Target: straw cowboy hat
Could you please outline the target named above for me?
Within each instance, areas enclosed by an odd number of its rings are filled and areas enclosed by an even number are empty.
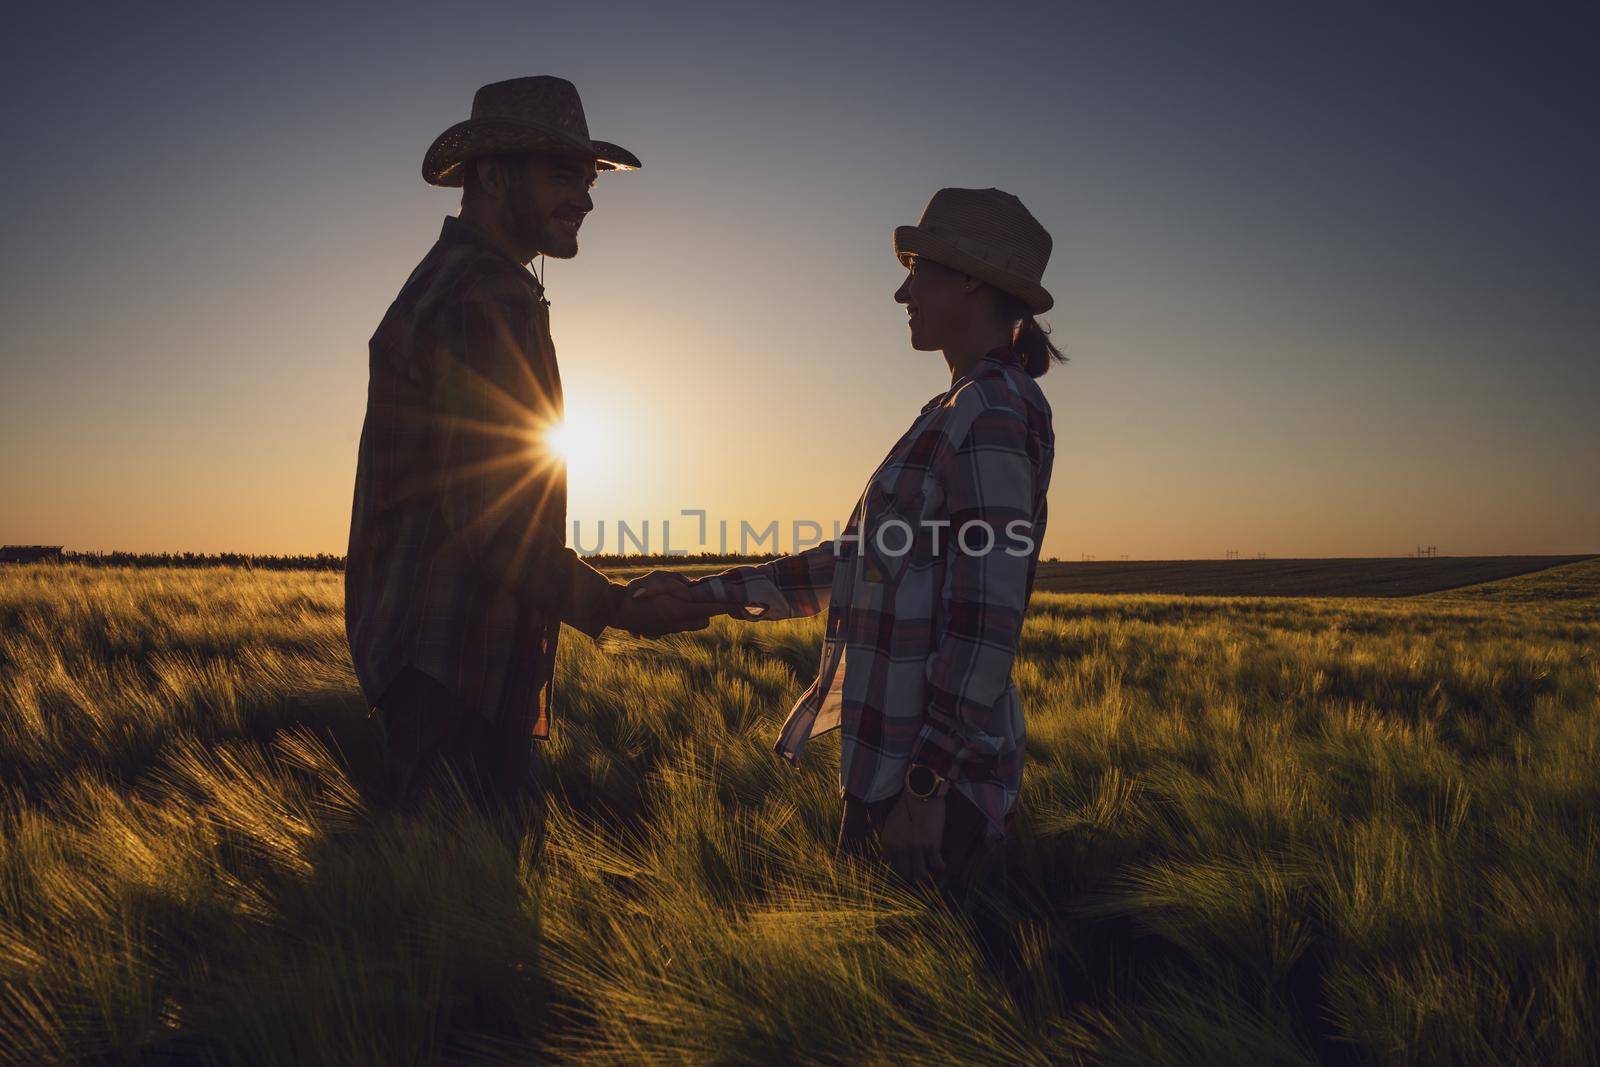
[[[637,156],[615,144],[590,138],[578,92],[571,82],[552,76],[532,76],[493,83],[480,88],[474,97],[470,118],[447,129],[430,145],[421,170],[428,184],[457,188],[463,184],[461,163],[480,156],[540,151],[570,153],[593,159],[600,170],[640,168]]]
[[[1022,300],[1033,314],[1041,314],[1053,307],[1053,297],[1040,283],[1052,249],[1052,237],[1015,196],[994,188],[976,189],[944,188],[933,194],[917,226],[898,226],[893,233],[893,246],[897,258],[906,265],[910,256],[924,257],[979,279]]]

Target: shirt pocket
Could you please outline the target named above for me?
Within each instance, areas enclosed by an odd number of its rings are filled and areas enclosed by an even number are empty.
[[[863,576],[870,584],[897,585],[911,566],[925,560],[929,552],[930,532],[924,523],[929,499],[929,477],[907,480],[901,472],[887,473],[872,482],[869,490],[860,546],[863,562]]]

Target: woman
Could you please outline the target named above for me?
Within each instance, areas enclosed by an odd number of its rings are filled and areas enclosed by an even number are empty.
[[[842,849],[866,852],[876,832],[888,861],[908,879],[935,878],[947,890],[986,888],[996,874],[1001,842],[1021,784],[1024,722],[1011,671],[1044,531],[1053,448],[1050,408],[1035,381],[1062,355],[1033,317],[1054,303],[1040,282],[1052,246],[1049,235],[1014,196],[996,190],[943,189],[930,200],[919,225],[896,228],[893,249],[909,273],[894,298],[908,310],[911,345],[918,351],[943,351],[952,387],[926,404],[874,473],[841,536],[798,554],[693,581],[654,575],[649,588],[719,605],[736,618],[771,621],[814,614],[829,606],[819,676],[791,710],[775,749],[796,761],[810,737],[841,727]]]

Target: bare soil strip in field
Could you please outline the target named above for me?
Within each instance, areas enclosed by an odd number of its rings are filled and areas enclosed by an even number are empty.
[[[1042,591],[1070,593],[1317,597],[1407,597],[1508,578],[1593,558],[1594,556],[1524,556],[1363,558],[1091,562],[1044,563],[1040,567],[1036,588]]]

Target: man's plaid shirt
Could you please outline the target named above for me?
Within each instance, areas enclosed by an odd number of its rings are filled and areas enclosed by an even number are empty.
[[[408,665],[434,677],[453,692],[458,709],[494,718],[504,714],[526,716],[530,734],[543,737],[548,727],[549,689],[562,620],[596,637],[615,613],[623,589],[584,563],[565,545],[566,467],[540,443],[545,432],[562,419],[562,390],[542,287],[529,271],[468,224],[447,217],[438,241],[410,276],[369,343],[369,402],[360,444],[345,581],[347,633],[358,678],[368,702],[376,705],[389,683]]]
[[[842,728],[842,791],[870,803],[899,793],[909,764],[923,764],[944,776],[988,818],[993,836],[1001,836],[1020,789],[1025,723],[1011,673],[1046,523],[1046,497],[1053,461],[1052,411],[1035,381],[1018,365],[1009,348],[1000,348],[926,406],[874,473],[843,532],[836,539],[766,564],[736,568],[691,583],[697,599],[761,606],[760,620],[776,620],[816,614],[827,597],[828,613],[818,677],[794,705],[775,745],[780,754],[797,761],[810,737]]]

